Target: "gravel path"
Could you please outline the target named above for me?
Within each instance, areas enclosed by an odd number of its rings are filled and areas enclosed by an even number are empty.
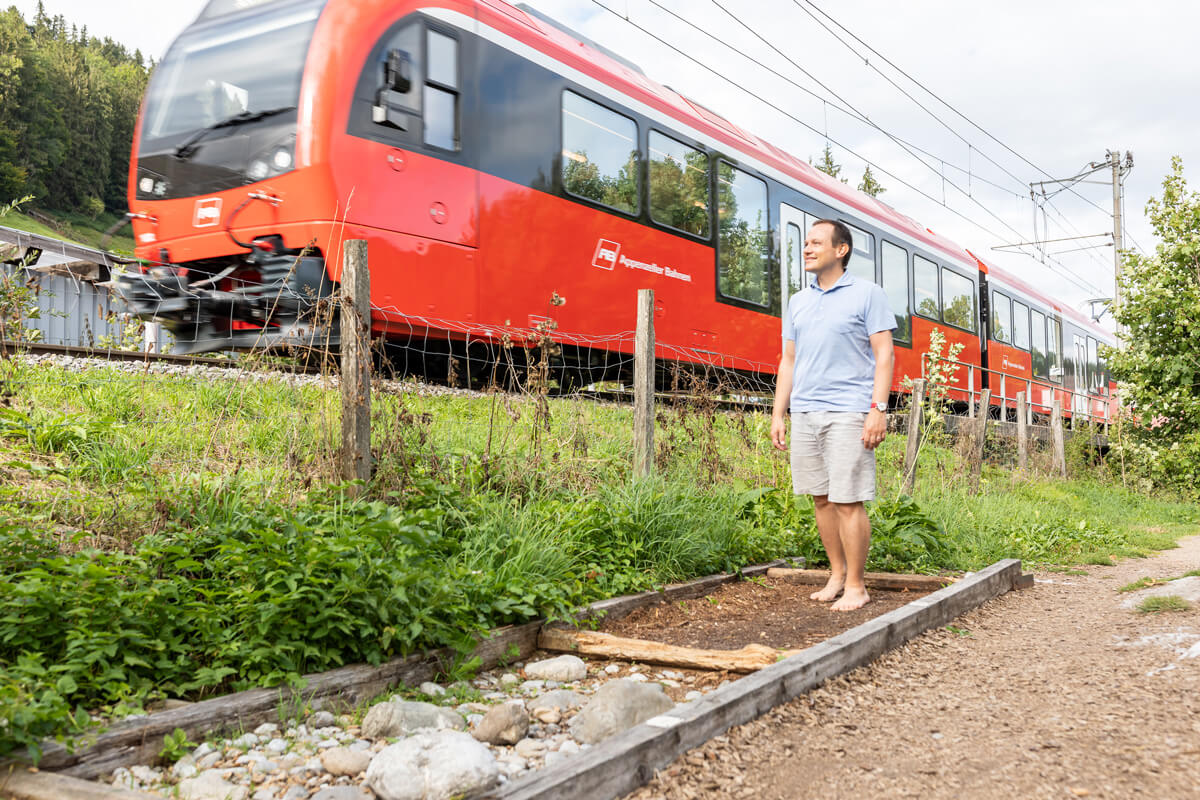
[[[1187,798],[1200,796],[1200,610],[1140,615],[1120,606],[1129,596],[1115,590],[1141,577],[1171,578],[1200,567],[1200,535],[1180,541],[1180,548],[1110,567],[1088,567],[1088,576],[1038,573],[1035,588],[1008,594],[913,642],[681,757],[631,797],[639,800],[705,797],[832,798]]]

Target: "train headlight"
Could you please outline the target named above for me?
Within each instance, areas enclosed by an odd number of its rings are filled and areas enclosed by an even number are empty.
[[[140,178],[138,186],[141,193],[149,194],[153,192],[155,182],[153,178],[148,176]]]
[[[247,170],[247,176],[253,181],[259,181],[265,179],[270,173],[270,168],[266,162],[260,159],[253,160]]]
[[[154,182],[153,190],[153,194],[158,197],[162,197],[165,196],[168,190],[168,183],[164,180],[159,180]]]
[[[273,177],[291,170],[294,166],[294,155],[295,137],[293,133],[281,141],[277,141],[270,146],[261,151],[250,160],[246,169],[246,177],[249,182],[257,182]]]

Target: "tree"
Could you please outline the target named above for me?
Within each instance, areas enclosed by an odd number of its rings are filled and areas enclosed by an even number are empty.
[[[869,164],[868,164],[863,175],[860,183],[857,188],[862,192],[873,197],[877,197],[887,190],[878,182],[873,173]]]
[[[810,157],[810,163],[817,169],[839,180],[843,183],[847,183],[847,179],[840,177],[842,167],[834,161],[830,142],[826,142],[820,161],[815,164]]]
[[[1200,194],[1188,191],[1180,157],[1172,158],[1172,171],[1163,182],[1163,197],[1150,200],[1146,210],[1159,244],[1151,257],[1127,251],[1121,282],[1122,301],[1114,307],[1114,317],[1124,327],[1119,348],[1107,349],[1105,355],[1114,375],[1120,382],[1123,405],[1132,412],[1133,423],[1119,445],[1128,459],[1151,484],[1176,488],[1195,495],[1200,488],[1200,241]]]

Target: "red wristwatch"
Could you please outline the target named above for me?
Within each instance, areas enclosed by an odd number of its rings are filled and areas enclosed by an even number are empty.
[[[886,414],[888,410],[888,407],[886,403],[872,402],[870,406],[870,410],[877,410],[882,412]]]

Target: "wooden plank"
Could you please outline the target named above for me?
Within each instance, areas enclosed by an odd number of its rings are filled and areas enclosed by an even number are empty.
[[[554,800],[561,798],[609,800],[636,789],[680,754],[728,730],[732,726],[747,722],[833,678],[864,664],[933,627],[939,627],[992,598],[1009,591],[1020,572],[1020,561],[1007,559],[967,577],[956,584],[928,595],[713,692],[602,742],[577,755],[479,796],[480,800]]]
[[[42,771],[31,772],[23,768],[15,768],[0,774],[0,798],[7,800],[151,800],[160,796],[131,790],[117,788],[64,775]]]
[[[654,404],[655,370],[654,291],[650,289],[639,289],[637,296],[637,310],[635,340],[634,377],[633,468],[635,477],[646,477],[652,473],[654,461]]]
[[[908,421],[907,440],[905,454],[902,493],[910,496],[913,492],[922,432],[924,395],[925,395],[925,381],[920,379],[913,382],[913,390]]]
[[[943,576],[911,575],[869,572],[864,574],[867,588],[897,590],[934,591],[959,580],[955,577]],[[767,571],[767,577],[799,583],[824,585],[831,574],[826,570],[772,568]]]
[[[340,466],[342,480],[370,480],[372,464],[370,449],[370,373],[371,365],[370,342],[370,285],[367,240],[347,240],[344,244],[344,263],[341,278],[341,299],[339,323],[341,355],[340,381],[342,400]]]
[[[280,708],[307,705],[315,710],[349,708],[373,698],[398,684],[417,685],[448,669],[456,653],[445,649],[397,659],[378,666],[357,664],[305,677],[302,688],[281,687],[249,690],[152,714],[144,719],[117,724],[71,754],[59,743],[47,742],[39,767],[91,780],[121,767],[156,762],[164,737],[179,727],[194,741],[218,731],[254,728],[263,722],[279,722]],[[535,651],[539,622],[497,630],[474,650],[486,669],[509,657],[525,658]],[[27,753],[17,759],[28,761]]]
[[[595,631],[585,631],[555,627],[543,627],[538,640],[541,649],[686,668],[746,673],[759,670],[799,651],[780,651],[764,645],[751,644],[737,650],[709,650],[669,645],[659,642],[622,637]]]

